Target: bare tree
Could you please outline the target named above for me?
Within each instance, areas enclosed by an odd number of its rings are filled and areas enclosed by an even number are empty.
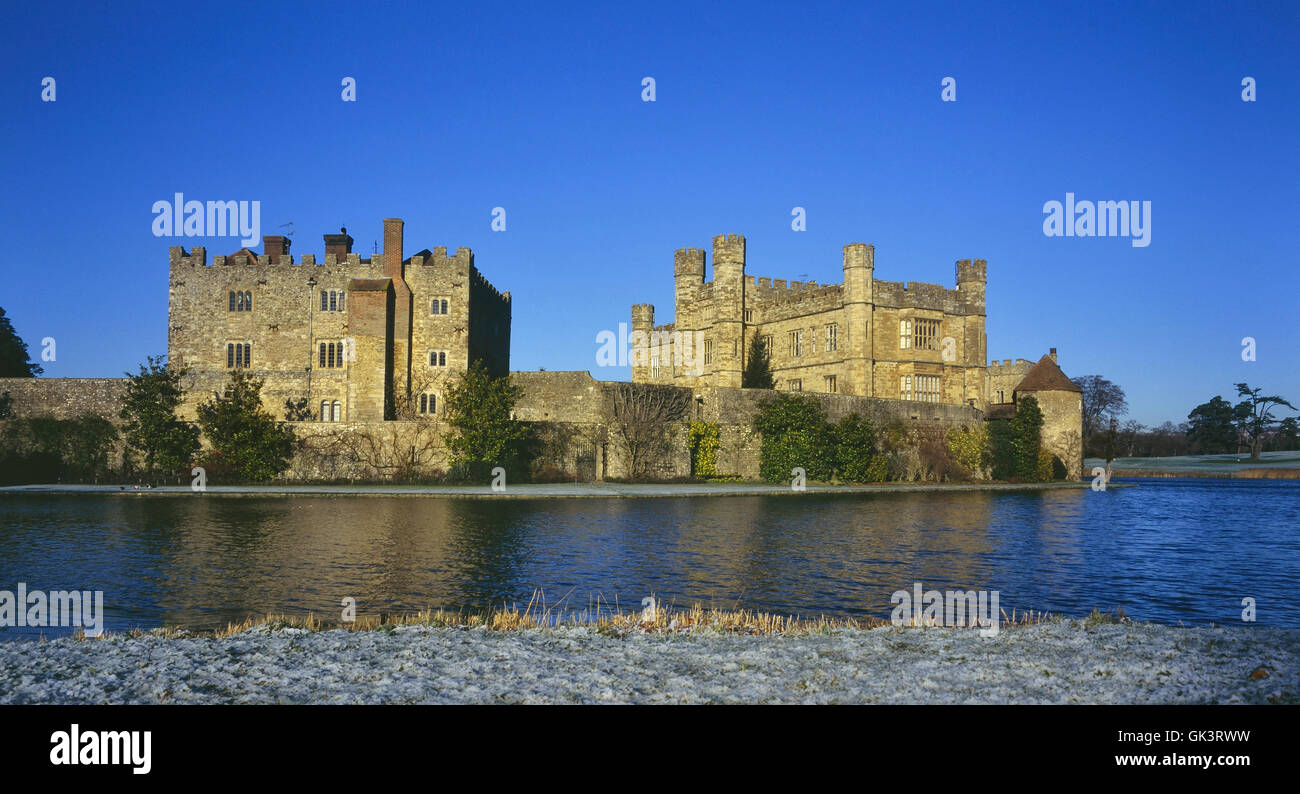
[[[1121,387],[1099,375],[1086,375],[1073,380],[1082,392],[1082,429],[1083,443],[1086,449],[1092,441],[1095,434],[1104,430],[1109,426],[1111,419],[1117,419],[1128,411],[1125,393]]]
[[[671,425],[688,419],[692,393],[688,389],[672,386],[645,384],[619,383],[612,388],[612,416],[611,427],[613,434],[625,447],[628,457],[628,468],[632,479],[642,479],[647,473],[651,464],[666,457],[671,449]]]

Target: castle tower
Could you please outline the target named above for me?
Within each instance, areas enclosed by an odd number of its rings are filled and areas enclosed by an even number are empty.
[[[675,250],[674,257],[675,304],[674,324],[679,329],[693,325],[693,308],[705,279],[705,251],[695,248],[684,248]]]
[[[844,337],[837,342],[845,352],[845,382],[842,392],[866,396],[873,396],[872,361],[873,357],[872,310],[874,275],[874,245],[853,243],[843,247],[844,303],[847,327],[839,331]]]
[[[744,276],[746,257],[746,239],[740,234],[716,235],[713,239],[713,294],[715,314],[712,329],[704,332],[705,348],[696,352],[705,373],[712,373],[711,383],[724,387],[741,387],[744,355],[743,313],[745,302],[745,289]]]
[[[654,326],[654,306],[650,304],[634,304],[632,308],[632,349],[630,353],[634,382],[645,382],[651,380],[652,370],[648,356],[659,353],[650,347],[651,334]]]
[[[958,342],[959,347],[956,362],[965,366],[963,373],[963,393],[965,402],[979,406],[986,406],[989,401],[985,373],[987,348],[985,323],[986,259],[967,259],[956,262],[956,277],[958,292],[972,311],[963,317],[962,337]]]

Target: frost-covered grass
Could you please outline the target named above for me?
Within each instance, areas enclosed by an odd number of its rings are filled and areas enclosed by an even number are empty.
[[[1248,453],[1159,457],[1118,458],[1111,462],[1113,472],[1121,473],[1138,471],[1166,473],[1170,475],[1251,478],[1300,478],[1300,452],[1264,452],[1259,461],[1252,461]],[[1093,467],[1106,465],[1101,459],[1089,458],[1084,461],[1084,474],[1090,476]]]
[[[655,605],[631,612],[617,606],[599,605],[580,611],[546,605],[539,590],[525,607],[514,606],[475,611],[426,610],[410,614],[357,617],[353,622],[326,624],[315,616],[269,615],[228,624],[224,629],[202,634],[223,638],[255,630],[296,629],[310,631],[337,629],[352,631],[391,631],[398,627],[477,628],[498,631],[569,627],[583,627],[601,634],[620,636],[628,634],[670,634],[710,632],[776,636],[803,636],[847,629],[864,630],[892,625],[884,618],[842,618],[785,616],[749,610],[727,610],[694,605],[687,610]],[[1060,619],[1045,612],[1001,611],[1001,626],[1022,626]],[[129,637],[159,636],[173,638],[196,636],[195,632],[175,627],[149,631],[135,630],[125,634]],[[1094,610],[1089,620],[1095,622],[1125,620],[1122,610],[1115,615]],[[909,620],[908,625],[926,625]],[[86,640],[79,633],[75,639]]]
[[[1300,630],[1251,627],[1186,628],[1137,623],[1098,614],[1083,620],[1052,620],[1006,628],[990,638],[968,629],[826,626],[805,633],[759,634],[715,625],[660,631],[580,625],[492,630],[488,625],[387,623],[375,630],[312,629],[261,622],[222,636],[115,635],[96,639],[0,643],[0,703],[754,703],[1300,703]]]

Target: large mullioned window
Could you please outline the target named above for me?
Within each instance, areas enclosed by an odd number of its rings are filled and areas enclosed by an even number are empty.
[[[934,403],[939,403],[941,397],[940,376],[934,375],[901,375],[900,380],[899,398],[903,400],[911,400]]]

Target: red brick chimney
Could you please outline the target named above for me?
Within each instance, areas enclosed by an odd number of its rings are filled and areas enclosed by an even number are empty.
[[[269,257],[272,264],[280,264],[282,257],[288,257],[290,250],[291,240],[284,236],[280,235],[263,236],[264,249],[264,253]]]
[[[404,223],[402,219],[389,218],[383,220],[384,226],[384,272],[386,276],[395,280],[401,279],[402,275],[403,229]]]
[[[339,234],[324,234],[325,255],[335,254],[336,261],[341,263],[346,260],[346,256],[352,252],[353,238],[347,234],[346,227],[342,227]]]

